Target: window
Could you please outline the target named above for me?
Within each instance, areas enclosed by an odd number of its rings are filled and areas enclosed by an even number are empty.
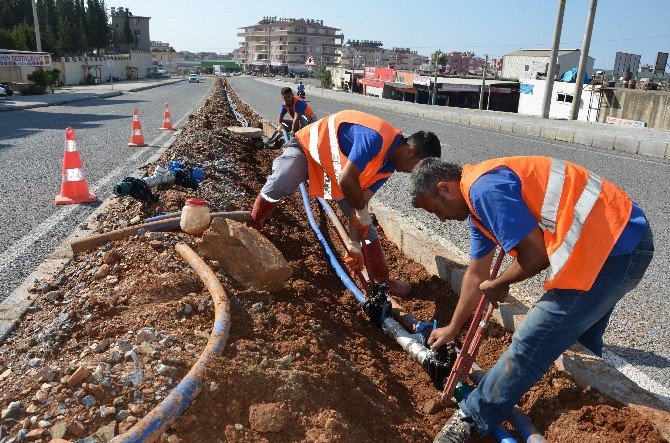
[[[140,24],[140,20],[138,17],[136,20],[136,24],[139,25]]]
[[[563,103],[572,103],[573,101],[573,95],[561,93],[560,92],[557,96],[557,101]]]
[[[529,65],[525,65],[525,69],[523,70],[528,71],[529,69]]]
[[[140,30],[134,30],[133,32],[135,36],[139,36],[140,34]]]
[[[118,29],[119,29],[119,24],[117,23],[115,23],[115,28]]]

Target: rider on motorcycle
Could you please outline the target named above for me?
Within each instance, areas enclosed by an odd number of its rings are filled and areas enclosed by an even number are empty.
[[[305,88],[302,82],[303,81],[300,81],[297,87],[298,95],[297,93],[298,97],[299,97],[303,99],[305,98]]]

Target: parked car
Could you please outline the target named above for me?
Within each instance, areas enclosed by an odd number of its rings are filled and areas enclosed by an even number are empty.
[[[189,83],[194,83],[192,82],[199,83],[199,75],[197,74],[191,74],[188,79]]]
[[[7,97],[12,96],[14,93],[12,89],[9,84],[4,83],[0,83],[0,87],[3,88]]]
[[[161,74],[157,72],[152,72],[147,75],[147,78],[153,78],[155,79],[162,78],[162,74]]]
[[[0,86],[0,98],[5,98],[6,100],[8,96],[5,89],[4,88]]]

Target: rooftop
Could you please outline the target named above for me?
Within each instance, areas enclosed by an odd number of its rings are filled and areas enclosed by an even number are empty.
[[[549,57],[552,49],[522,49],[505,55],[506,56],[528,56]],[[559,49],[558,56],[560,56],[574,52],[579,52],[579,49]]]

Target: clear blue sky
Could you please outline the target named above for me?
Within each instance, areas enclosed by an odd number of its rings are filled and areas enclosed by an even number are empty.
[[[437,49],[445,51],[472,51],[480,55],[487,53],[496,58],[520,48],[550,48],[558,1],[554,0],[425,0],[421,1],[329,0],[278,1],[260,0],[234,1],[136,0],[125,2],[106,0],[107,7],[124,5],[130,8],[133,14],[151,16],[151,39],[170,43],[178,50],[228,52],[238,46],[237,28],[254,24],[264,16],[279,16],[320,19],[327,25],[340,28],[346,39],[381,40],[388,49],[394,46],[409,47],[427,55]],[[612,68],[616,51],[642,54],[642,63],[654,63],[657,51],[670,52],[670,0],[650,0],[643,2],[627,0],[599,0],[590,53],[596,60],[595,67]],[[589,0],[567,0],[560,48],[581,48]]]

